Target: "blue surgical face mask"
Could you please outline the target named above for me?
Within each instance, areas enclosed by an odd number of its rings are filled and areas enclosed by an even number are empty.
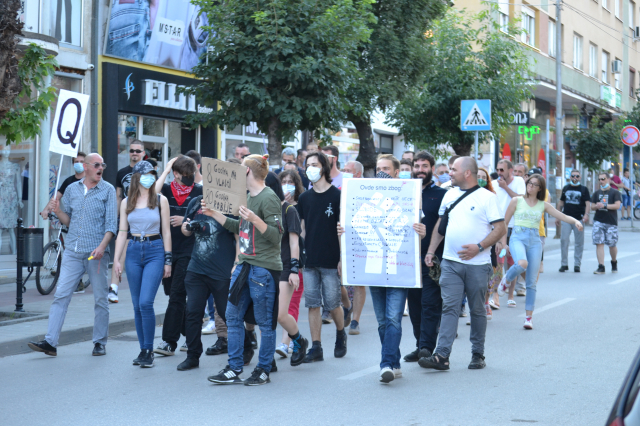
[[[444,173],[446,174],[438,175],[438,179],[440,183],[445,183],[451,180],[451,178],[448,174]]]
[[[77,174],[80,174],[84,172],[84,168],[82,163],[74,163],[73,166],[74,169]]]
[[[579,181],[576,183],[575,183],[572,181],[570,181],[570,184],[573,186],[578,186],[580,185],[580,181]]]
[[[155,176],[154,176],[150,174],[145,174],[140,177],[140,183],[144,188],[148,189],[154,184],[156,180]]]
[[[286,184],[281,186],[284,194],[286,195],[288,193],[293,193],[295,190],[295,186],[291,184]]]
[[[601,189],[608,189],[610,185],[608,184],[604,185],[600,185]]]
[[[411,172],[409,171],[400,171],[399,176],[400,179],[411,179]]]
[[[317,167],[309,166],[311,167],[308,167],[306,172],[307,176],[312,183],[315,183],[319,180],[321,176],[320,175],[321,169]]]
[[[343,172],[343,179],[348,179],[353,178],[353,174],[351,173]]]

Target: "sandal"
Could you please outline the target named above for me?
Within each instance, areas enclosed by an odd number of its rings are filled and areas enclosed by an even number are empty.
[[[499,310],[500,309],[500,305],[496,303],[493,299],[492,297],[489,301],[489,304],[491,308],[495,310]]]
[[[514,308],[516,307],[516,303],[515,300],[511,300],[511,299],[507,301],[507,306],[510,308]]]

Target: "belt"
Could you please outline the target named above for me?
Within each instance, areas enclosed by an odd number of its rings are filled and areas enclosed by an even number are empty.
[[[162,238],[161,235],[155,235],[148,237],[143,237],[133,236],[132,235],[131,240],[137,242],[152,241],[157,240]]]

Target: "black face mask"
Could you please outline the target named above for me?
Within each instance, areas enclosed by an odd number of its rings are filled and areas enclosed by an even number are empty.
[[[195,175],[191,175],[193,176],[182,176],[180,180],[181,180],[183,185],[188,186],[192,186],[194,183],[195,179]]]

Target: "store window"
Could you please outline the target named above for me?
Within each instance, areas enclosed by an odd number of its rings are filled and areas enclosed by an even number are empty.
[[[259,130],[256,123],[253,122],[246,126],[238,126],[230,131],[227,127],[224,137],[224,159],[234,158],[235,148],[241,143],[247,145],[251,154],[265,154],[267,151],[267,137],[262,133]]]
[[[50,3],[51,11],[52,35],[62,43],[78,46],[82,46],[82,25],[83,19],[82,0],[52,0]]]

